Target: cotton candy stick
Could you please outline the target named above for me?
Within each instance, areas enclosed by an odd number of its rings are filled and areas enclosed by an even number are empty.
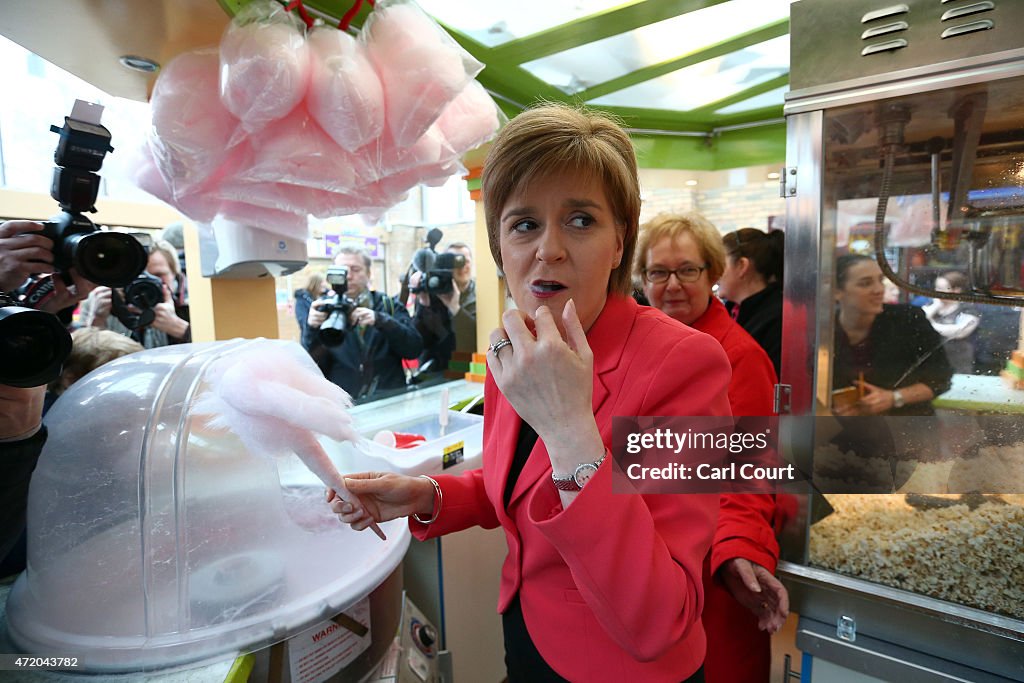
[[[296,435],[297,440],[292,442],[293,450],[308,468],[327,486],[333,488],[339,497],[344,501],[358,508],[364,508],[358,498],[348,490],[342,477],[316,438],[308,431],[300,431]],[[376,522],[371,522],[370,527],[381,540],[387,540],[385,535]]]

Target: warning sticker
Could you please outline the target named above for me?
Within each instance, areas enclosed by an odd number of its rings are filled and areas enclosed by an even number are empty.
[[[447,469],[464,461],[464,441],[459,441],[445,448],[443,452],[442,461],[442,469]]]

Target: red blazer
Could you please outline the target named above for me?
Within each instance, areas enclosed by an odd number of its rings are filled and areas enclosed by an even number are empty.
[[[704,579],[705,603],[703,619],[708,641],[705,674],[706,683],[762,683],[770,679],[770,635],[758,629],[756,616],[736,601],[714,575],[726,560],[741,556],[775,573],[779,549],[773,528],[776,509],[775,495],[730,494],[721,496],[720,514]],[[773,396],[776,374],[767,353],[729,314],[723,304],[713,296],[707,310],[692,326],[716,338],[725,350],[732,367],[729,397],[733,415],[773,415]]]
[[[537,649],[554,670],[571,681],[634,681],[678,683],[696,671],[704,659],[705,639],[700,620],[702,607],[701,566],[711,544],[719,502],[715,495],[629,495],[612,493],[611,462],[608,458],[569,508],[564,510],[551,480],[551,465],[543,442],[538,440],[514,488],[508,511],[501,503],[518,435],[520,418],[488,377],[485,393],[483,468],[455,476],[436,477],[443,490],[443,505],[437,520],[428,527],[409,519],[414,534],[421,540],[476,525],[504,528],[509,549],[502,572],[498,610],[503,612],[518,591],[527,628]],[[640,307],[631,299],[612,295],[587,337],[594,354],[593,411],[605,446],[611,448],[612,416],[728,415],[729,364],[720,346],[711,338],[690,329],[653,309]]]

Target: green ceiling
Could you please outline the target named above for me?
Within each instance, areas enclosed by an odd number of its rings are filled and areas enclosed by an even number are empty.
[[[503,31],[507,22],[498,19],[491,29],[471,31],[460,22],[459,8],[481,12],[476,0],[420,0],[425,10],[441,9],[433,14],[458,43],[486,66],[478,77],[510,118],[538,99],[586,104],[618,115],[632,131],[642,168],[714,170],[785,162],[785,143],[782,94],[788,83],[788,45],[780,66],[778,39],[789,35],[788,0],[735,0],[636,0],[619,4],[590,0],[598,9],[588,13],[584,3],[577,0],[546,0],[547,7],[557,5],[561,17],[576,11],[577,18],[488,46],[480,36]],[[352,0],[306,0],[305,5],[313,15],[336,20],[352,7]],[[661,101],[684,98],[692,93],[698,98],[711,92],[714,99],[683,108],[642,106],[652,96]],[[561,73],[574,64],[588,75],[557,86],[530,72]],[[757,50],[766,44],[775,46],[772,64],[759,67]],[[249,0],[218,0],[231,15]],[[352,22],[360,27],[372,9],[366,2]],[[725,83],[727,69],[741,69],[737,84]],[[751,15],[780,17],[751,28]],[[609,104],[601,99],[636,101],[639,106]],[[651,46],[652,30],[665,29],[656,44]],[[489,11],[500,11],[501,1],[487,0]],[[685,36],[687,25],[696,27],[697,35]],[[532,17],[533,25],[543,25],[543,17]],[[735,34],[723,29],[723,25],[739,27]],[[622,54],[622,48],[635,49],[635,54]],[[607,77],[602,74],[606,59],[609,68]],[[519,3],[511,1],[508,6],[517,11]],[[686,81],[667,82],[686,75]],[[770,3],[772,16],[763,12]],[[713,36],[711,44],[703,36]]]

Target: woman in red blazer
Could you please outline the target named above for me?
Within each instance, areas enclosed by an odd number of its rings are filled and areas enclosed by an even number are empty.
[[[721,508],[711,553],[705,566],[705,605],[703,617],[708,643],[705,673],[708,683],[765,683],[770,677],[770,634],[780,629],[788,613],[788,594],[774,575],[779,550],[773,529],[776,507],[774,495],[730,494],[721,496]],[[715,338],[723,347],[733,369],[728,394],[732,411],[735,416],[771,415],[776,375],[768,355],[744,329],[733,320],[723,305],[712,293],[711,285],[719,279],[725,267],[725,247],[718,229],[697,213],[658,216],[643,226],[639,238],[636,269],[644,280],[644,293],[652,305],[679,321]]]
[[[711,544],[718,507],[717,495],[613,495],[609,458],[613,416],[728,415],[728,360],[717,342],[627,298],[640,204],[635,155],[627,134],[605,117],[559,105],[544,105],[520,114],[501,131],[485,162],[482,187],[490,247],[517,308],[504,314],[502,327],[491,334],[485,399],[483,467],[463,475],[414,478],[393,474],[360,474],[349,483],[363,503],[357,508],[330,497],[332,509],[355,528],[409,514],[413,534],[422,539],[474,526],[503,527],[508,543],[497,608],[503,615],[509,681],[643,681],[652,683],[702,680],[705,639],[700,617],[703,604],[700,568]]]

